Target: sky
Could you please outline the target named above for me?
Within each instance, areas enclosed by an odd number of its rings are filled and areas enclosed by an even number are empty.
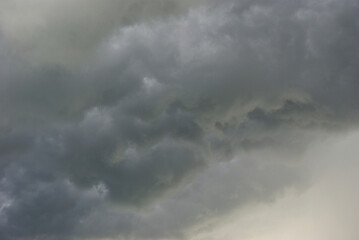
[[[359,240],[359,147],[359,0],[52,0],[0,0],[0,240],[300,240]]]

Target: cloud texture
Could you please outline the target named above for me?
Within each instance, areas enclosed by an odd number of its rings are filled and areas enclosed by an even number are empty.
[[[244,211],[257,213],[273,206],[279,219],[283,210],[272,202],[287,204],[293,209],[296,202],[306,201],[318,204],[326,200],[311,197],[322,192],[329,195],[326,187],[334,177],[336,165],[346,187],[344,200],[333,201],[336,206],[357,195],[355,185],[342,173],[349,169],[358,169],[354,144],[357,140],[356,130],[359,122],[359,53],[359,19],[357,15],[359,5],[356,0],[341,0],[199,1],[191,4],[187,1],[45,1],[33,0],[26,4],[15,1],[2,1],[0,22],[0,238],[5,240],[40,239],[207,239],[209,231],[214,239],[225,239],[222,232],[228,230],[230,238],[263,239],[250,233],[233,232],[228,221],[231,212],[239,212],[238,224],[249,224],[253,229],[263,226],[253,224]],[[358,233],[349,223],[348,240],[356,239]],[[344,141],[349,144],[348,153],[335,145]],[[353,210],[352,221],[359,220],[359,214]],[[329,149],[334,149],[333,156],[327,161]],[[326,146],[319,143],[334,138]],[[345,209],[343,219],[351,212]],[[355,136],[344,140],[346,135]],[[276,232],[266,235],[275,237]]]

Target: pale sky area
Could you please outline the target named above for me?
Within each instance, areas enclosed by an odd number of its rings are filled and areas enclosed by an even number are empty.
[[[0,240],[311,240],[359,240],[359,234],[359,0],[49,0],[0,0]]]

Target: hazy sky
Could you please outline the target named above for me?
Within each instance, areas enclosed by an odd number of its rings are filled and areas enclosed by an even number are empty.
[[[284,240],[359,240],[359,77],[359,0],[351,0],[28,0],[0,0],[0,240]]]

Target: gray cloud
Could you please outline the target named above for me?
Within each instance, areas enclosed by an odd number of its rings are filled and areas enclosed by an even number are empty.
[[[139,6],[135,15],[125,10],[143,2],[91,2],[87,9],[95,21],[94,32],[89,35],[86,29],[70,41],[72,31],[90,26],[82,12],[76,20],[71,12],[79,9],[80,1],[59,4],[60,13],[67,6],[77,6],[70,10],[69,18],[55,14],[42,32],[33,39],[24,38],[24,44],[48,42],[40,51],[31,52],[49,60],[48,64],[40,63],[39,56],[34,56],[35,66],[23,61],[28,55],[15,45],[0,41],[0,105],[2,113],[0,119],[0,237],[7,239],[78,239],[113,237],[128,239],[186,238],[186,232],[198,224],[228,214],[231,210],[253,204],[273,201],[288,188],[300,189],[311,184],[312,178],[308,172],[313,163],[301,160],[302,153],[315,141],[329,135],[349,131],[358,126],[358,33],[357,1],[232,1],[212,2],[181,15],[144,22],[151,16],[166,15],[189,7],[189,3],[173,1],[173,8],[159,7],[160,0]],[[9,31],[10,23],[3,21],[13,19],[22,10],[3,2],[8,15],[2,17],[2,40],[16,37],[25,22],[14,22],[14,36]],[[72,54],[93,57],[84,65],[70,68],[51,63],[71,59]],[[41,3],[44,9],[36,8],[40,14],[38,20],[30,16],[31,21],[40,21],[51,13],[55,3]],[[40,32],[38,23],[29,22],[35,33]],[[53,43],[57,49],[49,52]],[[118,16],[116,8],[123,7]]]
[[[114,0],[96,1],[97,0],[54,1],[31,0],[25,4],[7,0],[0,2],[0,31],[4,33],[6,39],[18,48],[21,52],[20,56],[25,58],[33,64],[41,64],[45,63],[60,64],[69,66],[81,63],[91,56],[94,49],[101,42],[105,36],[109,34],[117,27],[132,24],[138,22],[185,12],[190,7],[196,5],[202,1],[172,0],[168,1],[158,0],[145,1],[141,0],[131,1],[124,0],[118,1]]]
[[[98,206],[104,195],[100,190],[99,186],[83,191],[76,188],[72,183],[65,179],[59,178],[56,173],[56,163],[50,160],[52,156],[57,154],[58,150],[56,146],[48,136],[36,136],[31,152],[27,153],[17,151],[2,157],[2,163],[0,185],[1,192],[0,196],[2,197],[0,215],[0,237],[3,239],[30,239],[36,236],[40,239],[45,239],[50,236],[56,239],[68,239],[81,219],[88,214],[92,207]]]

